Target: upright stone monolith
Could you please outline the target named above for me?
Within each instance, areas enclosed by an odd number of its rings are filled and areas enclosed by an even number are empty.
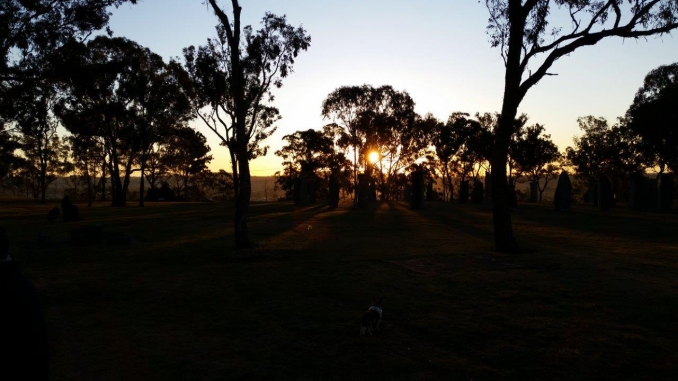
[[[598,205],[602,211],[609,211],[613,204],[613,197],[612,186],[608,178],[603,174],[598,174],[597,187]]]
[[[473,188],[471,194],[471,202],[475,204],[482,204],[484,200],[484,189],[483,184],[479,179],[475,179],[474,181]]]
[[[293,199],[295,205],[306,205],[309,203],[308,190],[308,185],[306,176],[302,175],[295,179],[294,182]]]
[[[419,170],[412,172],[411,181],[412,193],[410,203],[410,209],[423,209],[425,204],[425,176],[423,171]]]
[[[646,207],[646,200],[647,196],[645,195],[646,187],[646,179],[645,175],[641,172],[632,173],[629,179],[629,206],[631,209],[638,210]]]
[[[468,203],[469,197],[469,182],[466,180],[460,182],[459,199],[459,203],[462,204]]]
[[[367,208],[369,204],[369,179],[368,175],[364,174],[358,174],[358,198],[357,207],[361,209]]]
[[[673,174],[669,173],[663,173],[658,176],[657,191],[657,205],[660,210],[665,211],[670,210],[672,205],[674,193],[674,189]]]
[[[555,210],[560,212],[567,211],[571,211],[571,206],[572,202],[571,197],[571,182],[568,174],[566,171],[562,171],[559,177],[555,192],[554,199]]]

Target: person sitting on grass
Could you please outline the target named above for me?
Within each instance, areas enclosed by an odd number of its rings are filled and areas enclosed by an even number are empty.
[[[15,380],[48,380],[48,351],[46,330],[36,290],[33,284],[19,272],[17,263],[13,261],[9,255],[9,242],[4,230],[0,226],[0,380],[6,381]]]

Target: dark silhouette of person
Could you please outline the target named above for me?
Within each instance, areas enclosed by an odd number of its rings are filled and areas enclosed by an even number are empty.
[[[19,380],[45,380],[49,379],[48,366],[48,351],[46,330],[35,287],[30,281],[19,272],[18,264],[12,260],[9,254],[9,242],[4,230],[0,226],[0,380],[4,381]]]

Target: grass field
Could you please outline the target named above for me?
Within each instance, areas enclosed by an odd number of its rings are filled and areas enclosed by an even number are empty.
[[[678,213],[634,212],[620,206],[607,214],[579,204],[572,213],[557,214],[547,205],[522,205],[514,214],[514,230],[526,253],[503,255],[492,251],[491,212],[484,206],[429,203],[426,210],[414,211],[399,203],[382,203],[367,211],[351,211],[348,204],[329,212],[322,206],[296,208],[288,203],[253,203],[250,221],[251,234],[262,246],[250,251],[236,251],[233,246],[232,207],[225,204],[151,204],[143,208],[80,207],[85,219],[76,224],[50,223],[44,218],[48,207],[7,200],[0,202],[0,219],[13,243],[10,252],[38,288],[49,331],[52,380],[503,380],[584,380],[591,379],[676,380],[678,373]],[[134,244],[75,246],[69,242],[69,231],[76,225],[103,223],[105,231],[132,234]],[[383,297],[384,313],[381,333],[373,337],[359,337],[359,322],[373,295]],[[50,237],[51,243],[41,248],[35,241],[39,231]]]

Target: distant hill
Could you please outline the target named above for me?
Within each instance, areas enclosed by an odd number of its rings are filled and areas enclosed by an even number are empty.
[[[275,201],[285,193],[280,190],[274,192],[275,182],[274,176],[252,176],[252,201]],[[52,200],[60,200],[63,196],[66,189],[72,188],[72,183],[65,178],[59,178],[50,184],[47,189],[46,198]],[[138,192],[140,177],[131,177],[129,187],[129,192]],[[3,190],[1,194],[5,196],[12,196],[11,190]],[[16,197],[26,197],[26,194],[17,194]]]

